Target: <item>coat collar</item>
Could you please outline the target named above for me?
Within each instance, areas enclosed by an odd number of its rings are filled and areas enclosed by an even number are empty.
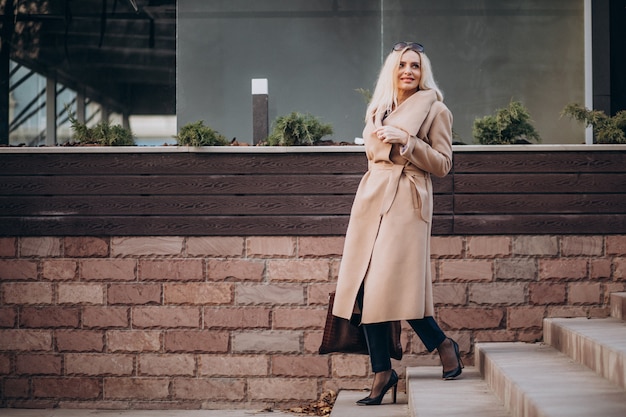
[[[412,135],[416,135],[427,116],[431,107],[437,99],[435,90],[419,90],[407,99],[388,115],[384,122],[385,125],[391,125],[399,128],[407,132]],[[377,128],[383,126],[383,113],[378,112],[375,117],[374,124]]]

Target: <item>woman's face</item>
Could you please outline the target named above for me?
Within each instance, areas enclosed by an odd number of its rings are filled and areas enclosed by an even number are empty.
[[[397,72],[398,89],[407,92],[413,92],[417,91],[421,77],[421,58],[419,54],[412,50],[407,50],[402,55]]]

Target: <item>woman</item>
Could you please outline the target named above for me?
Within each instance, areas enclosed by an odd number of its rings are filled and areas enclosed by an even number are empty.
[[[433,318],[434,311],[432,291],[430,259],[430,241],[433,204],[431,174],[444,177],[452,166],[452,114],[442,102],[443,97],[434,80],[430,63],[421,44],[401,41],[395,45],[382,67],[372,99],[367,109],[363,135],[368,163],[368,170],[361,181],[354,200],[340,268],[333,310],[334,315],[348,319],[359,309],[368,346],[374,379],[370,395],[356,402],[362,405],[379,405],[388,389],[393,389],[395,403],[398,377],[391,365],[388,343],[390,321],[407,320],[430,352],[437,349],[442,362],[444,379],[453,379],[461,374],[462,364],[457,343],[446,337]]]

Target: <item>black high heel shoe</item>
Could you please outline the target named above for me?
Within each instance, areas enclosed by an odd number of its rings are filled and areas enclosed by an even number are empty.
[[[397,398],[397,386],[399,378],[395,370],[392,370],[390,378],[383,388],[381,392],[378,396],[374,397],[369,396],[359,400],[356,403],[360,405],[381,405],[383,398],[389,389],[393,387],[393,402],[395,405]]]
[[[463,363],[460,356],[459,347],[457,343],[453,339],[448,339],[452,342],[458,364],[456,368],[447,372],[443,371],[442,378],[445,380],[450,380],[460,376],[464,367]]]

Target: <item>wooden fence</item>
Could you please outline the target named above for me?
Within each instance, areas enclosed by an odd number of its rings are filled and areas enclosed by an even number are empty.
[[[315,149],[221,148],[105,148],[37,149],[14,148],[0,149],[0,236],[165,236],[344,235],[354,194],[367,165],[362,147],[320,147]],[[446,178],[433,178],[435,194],[434,235],[553,234],[620,234],[626,232],[626,147],[595,145],[523,145],[519,146],[455,146],[453,170]]]

